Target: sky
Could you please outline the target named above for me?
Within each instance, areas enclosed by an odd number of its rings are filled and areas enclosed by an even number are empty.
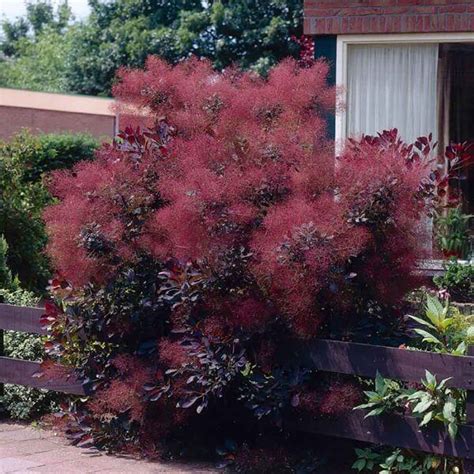
[[[25,12],[25,0],[0,0],[0,19],[4,18],[13,19],[18,16],[22,16]],[[72,9],[74,16],[79,19],[85,17],[89,11],[88,2],[87,0],[68,0],[69,5]],[[57,4],[57,1],[53,0],[52,4]]]

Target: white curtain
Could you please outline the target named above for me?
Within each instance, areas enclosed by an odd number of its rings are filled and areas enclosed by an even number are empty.
[[[356,136],[363,134],[375,135],[379,131],[387,129],[397,128],[405,141],[411,143],[418,137],[432,134],[436,138],[438,133],[437,104],[438,44],[410,44],[408,45],[351,45],[348,50],[347,119],[347,136]]]

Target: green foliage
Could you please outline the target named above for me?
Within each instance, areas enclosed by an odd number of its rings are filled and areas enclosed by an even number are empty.
[[[465,392],[450,388],[445,385],[449,379],[445,379],[438,383],[435,376],[426,370],[426,379],[422,381],[423,389],[414,391],[413,393],[407,393],[404,397],[412,408],[411,412],[416,418],[421,418],[420,427],[422,427],[433,421],[437,421],[442,422],[447,428],[450,436],[453,440],[457,436],[459,422],[464,418],[464,410]]]
[[[375,381],[374,390],[364,392],[367,398],[367,402],[353,409],[370,409],[366,417],[379,415],[385,413],[403,413],[408,409],[413,416],[421,419],[420,428],[432,422],[440,422],[444,424],[452,438],[456,436],[458,425],[464,417],[465,403],[465,391],[446,387],[449,378],[438,383],[434,375],[426,370],[426,379],[421,381],[422,389],[416,390],[396,381],[385,379],[378,372]],[[460,314],[457,309],[450,307],[449,302],[443,303],[437,298],[427,294],[426,299],[425,313],[422,317],[410,316],[420,327],[414,328],[414,332],[422,338],[420,347],[427,350],[456,355],[461,355],[465,354],[467,346],[473,342],[474,334],[471,319]]]
[[[422,317],[412,316],[408,316],[422,327],[415,327],[413,332],[422,337],[422,343],[421,347],[441,353],[449,353],[455,355],[464,355],[468,345],[474,342],[474,326],[472,323],[472,317],[464,316],[455,308],[450,306],[448,302],[443,303],[437,298],[427,294],[427,302],[425,308],[425,313]]]
[[[0,142],[0,230],[9,246],[7,262],[13,274],[28,288],[43,291],[50,273],[48,261],[44,253],[46,238],[44,226],[41,216],[44,208],[52,199],[42,181],[43,173],[56,169],[70,167],[79,160],[92,158],[97,142],[88,136],[80,135],[49,135],[35,136],[25,131],[17,135],[7,142]]]
[[[472,263],[462,264],[454,259],[444,264],[444,275],[434,277],[433,281],[439,289],[447,291],[453,301],[464,302],[469,302],[474,300],[474,266]]]
[[[92,159],[99,144],[98,139],[86,134],[41,134],[36,136],[25,130],[16,135],[8,142],[0,143],[0,159],[5,156],[19,171],[21,179],[24,183],[40,181],[43,174],[54,170],[70,168],[79,161]]]
[[[22,38],[15,43],[16,57],[0,63],[0,84],[4,87],[18,88],[50,92],[67,92],[69,88],[66,78],[68,56],[71,46],[71,37],[75,31],[71,28],[65,35],[51,28],[45,28],[35,39],[27,37]]]
[[[375,390],[364,392],[368,399],[367,403],[358,406],[353,409],[371,409],[366,417],[396,412],[402,413],[408,409],[413,416],[421,419],[420,428],[431,422],[441,422],[446,427],[451,438],[455,438],[458,430],[458,426],[465,417],[465,391],[447,387],[446,385],[449,379],[445,379],[438,383],[435,376],[426,370],[426,379],[421,381],[423,388],[418,390],[406,387],[397,382],[384,378],[378,373],[375,382]]]
[[[40,0],[35,2],[27,2],[26,16],[12,21],[4,20],[2,24],[3,39],[0,43],[0,50],[3,54],[5,59],[0,64],[0,86],[7,87],[56,92],[66,92],[68,88],[65,77],[68,61],[68,53],[71,47],[70,37],[75,33],[73,25],[68,29],[71,17],[71,10],[66,1],[59,4],[55,10],[50,0]]]
[[[29,26],[28,22],[25,17],[21,17],[13,21],[4,21],[2,24],[2,30],[3,36],[2,41],[0,44],[0,51],[7,57],[15,55],[17,51],[17,45],[19,41],[27,36],[29,30]]]
[[[436,221],[437,239],[439,247],[444,253],[450,256],[453,255],[462,258],[468,257],[470,248],[469,233],[469,223],[472,215],[463,214],[460,208],[452,208],[448,210],[447,215],[438,217]]]
[[[298,53],[298,46],[290,39],[292,35],[302,35],[302,2],[298,0],[270,0],[263,2],[256,0],[245,1],[239,0],[213,1],[210,16],[210,27],[216,34],[215,49],[213,57],[216,67],[221,68],[226,67],[235,62],[245,68],[250,68],[264,74],[283,57],[294,56]]]
[[[121,66],[142,67],[148,55],[154,54],[172,62],[177,62],[193,54],[211,59],[218,70],[234,64],[265,74],[278,61],[288,56],[297,56],[300,47],[290,37],[302,34],[302,0],[219,0],[208,2],[197,0],[118,0],[108,1],[92,0],[90,16],[82,23],[69,24],[70,13],[66,4],[60,4],[55,13],[49,1],[42,1],[29,5],[26,17],[13,22],[3,22],[4,38],[0,47],[8,59],[0,69],[0,85],[61,92],[66,91],[97,95],[109,95],[117,69]]]
[[[47,29],[60,33],[64,32],[69,23],[72,18],[72,12],[66,0],[58,4],[56,11],[50,0],[40,0],[32,1],[28,0],[26,3],[26,16],[12,20],[3,20],[1,24],[3,36],[0,46],[0,51],[7,57],[11,57],[21,55],[21,42],[27,39],[34,41]]]
[[[11,418],[24,420],[37,418],[52,411],[56,410],[59,397],[57,393],[40,390],[28,387],[6,384],[4,390],[4,394],[1,398],[0,404],[3,410],[7,412]],[[4,346],[5,356],[15,358],[26,360],[41,360],[44,356],[43,341],[43,337],[11,331],[6,331],[4,335]],[[38,298],[31,292],[17,288],[15,291],[9,291],[4,289],[0,289],[0,302],[22,306],[35,306],[38,302]]]
[[[11,289],[13,285],[13,279],[11,271],[7,263],[8,249],[8,245],[3,235],[0,234],[0,289]]]
[[[400,406],[402,387],[398,382],[384,378],[377,372],[374,389],[373,391],[365,391],[364,393],[368,399],[367,403],[355,407],[354,409],[370,409],[365,418],[379,415],[383,413],[390,413],[397,410]]]
[[[457,460],[405,450],[388,448],[378,449],[366,448],[368,449],[355,449],[357,459],[352,466],[352,469],[362,472],[377,472],[380,474],[388,474],[394,472],[399,472],[413,474],[456,474],[460,473],[459,464]]]
[[[72,41],[69,57],[69,68],[66,75],[70,90],[79,93],[98,95],[109,95],[116,71],[121,66],[135,67],[143,65],[148,54],[157,54],[170,61],[178,61],[193,51],[184,51],[179,40],[189,41],[188,34],[192,34],[181,22],[181,18],[189,19],[188,14],[202,12],[203,8],[199,0],[169,0],[165,2],[158,0],[116,0],[111,2],[91,1],[91,14],[82,25],[78,25]]]
[[[37,0],[33,3],[31,0],[27,2],[27,13],[26,17],[34,35],[37,35],[41,33],[45,27],[53,28],[58,31],[62,31],[68,24],[72,16],[72,12],[66,0],[58,5],[56,11],[50,0]]]

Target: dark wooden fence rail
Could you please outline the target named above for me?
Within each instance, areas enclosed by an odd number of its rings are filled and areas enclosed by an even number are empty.
[[[286,421],[288,427],[302,431],[418,450],[465,459],[465,473],[474,474],[474,347],[469,347],[469,355],[464,357],[355,343],[326,340],[319,340],[299,346],[296,350],[318,370],[374,378],[377,371],[385,377],[411,382],[419,382],[425,375],[425,369],[436,375],[439,380],[450,377],[451,386],[468,390],[467,405],[467,423],[461,426],[455,441],[451,440],[443,427],[431,427],[419,428],[418,420],[408,416],[383,416],[364,419],[365,413],[361,411],[355,411],[340,417],[322,418],[294,417]],[[80,395],[84,395],[84,390],[80,382],[72,377],[60,377],[53,379],[33,377],[40,371],[40,363],[0,357],[0,383],[12,383]],[[38,322],[44,310],[36,308],[26,308],[0,304],[0,330],[12,330],[40,334],[46,333]]]
[[[46,376],[38,377],[41,372],[41,362],[29,361],[4,357],[3,350],[0,354],[0,384],[8,383],[28,386],[41,389],[52,390],[70,394],[84,395],[85,393],[82,383],[73,376],[57,376],[53,379]],[[44,310],[40,308],[21,307],[10,305],[0,304],[0,330],[2,330],[1,344],[0,347],[3,349],[3,330],[9,330],[28,333],[44,335],[46,332],[40,324],[40,317],[44,314]]]
[[[365,411],[355,411],[340,417],[313,419],[306,417],[296,417],[287,423],[293,428],[308,432],[418,450],[467,459],[466,465],[473,464],[468,460],[474,460],[474,366],[473,347],[469,348],[469,356],[457,356],[371,345],[327,340],[313,341],[300,349],[302,355],[307,354],[314,367],[322,371],[356,375],[372,378],[376,376],[377,370],[383,377],[412,382],[418,382],[425,377],[425,369],[436,375],[438,381],[451,376],[450,386],[468,390],[467,421],[465,425],[460,426],[459,433],[453,442],[446,431],[442,426],[428,426],[420,429],[418,420],[409,416],[381,416],[364,419]],[[469,470],[465,468],[466,472],[470,474],[474,473],[473,465]]]

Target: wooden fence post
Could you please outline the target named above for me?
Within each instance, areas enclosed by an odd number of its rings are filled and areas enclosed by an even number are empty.
[[[471,380],[472,388],[467,391],[466,404],[466,425],[474,425],[474,364],[471,362]],[[465,474],[474,474],[474,460],[464,460],[464,466]],[[469,346],[467,351],[467,355],[474,356],[474,345]],[[474,450],[474,445],[470,448]]]

